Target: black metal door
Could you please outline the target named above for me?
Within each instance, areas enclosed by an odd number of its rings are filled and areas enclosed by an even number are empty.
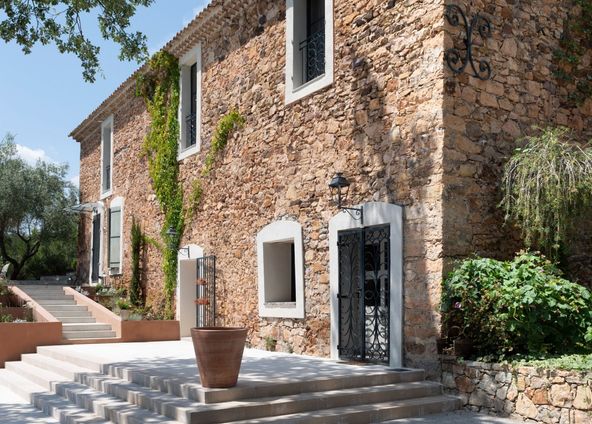
[[[99,280],[100,253],[101,239],[100,241],[101,233],[101,215],[97,214],[93,216],[92,225],[92,242],[91,265],[92,270],[91,273],[91,279],[93,283]]]
[[[215,326],[216,302],[215,292],[216,272],[216,256],[208,256],[197,259],[196,286],[196,327],[210,327]]]
[[[389,323],[390,245],[390,226],[380,226],[339,232],[338,238],[339,266],[339,343],[338,348],[341,359],[381,363],[389,363],[389,345],[390,327]]]

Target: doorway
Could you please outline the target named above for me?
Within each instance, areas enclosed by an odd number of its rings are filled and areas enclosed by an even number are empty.
[[[338,348],[340,359],[367,362],[389,364],[390,322],[389,318],[390,300],[389,290],[390,282],[390,227],[382,226],[340,231],[338,235],[339,267],[339,291],[338,295],[339,313],[339,341]]]

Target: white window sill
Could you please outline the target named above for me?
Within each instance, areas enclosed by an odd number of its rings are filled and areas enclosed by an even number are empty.
[[[197,144],[195,145],[180,151],[178,154],[177,159],[179,161],[186,159],[188,157],[198,153],[200,150],[200,146]]]
[[[285,95],[285,101],[286,105],[290,104],[313,94],[318,91],[323,89],[333,84],[333,78],[332,74],[326,73],[310,81],[295,88],[287,87]]]
[[[260,317],[279,318],[304,319],[304,308],[299,305],[295,302],[268,302],[263,305],[260,309]]]
[[[111,189],[107,191],[102,193],[100,197],[100,200],[102,200],[112,195],[113,193]]]

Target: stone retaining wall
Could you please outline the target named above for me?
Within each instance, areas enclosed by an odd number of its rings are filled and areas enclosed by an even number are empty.
[[[587,424],[592,423],[592,372],[585,373],[558,370],[540,369],[532,367],[513,367],[508,365],[477,362],[471,361],[459,362],[454,358],[444,358],[442,365],[442,381],[447,391],[459,395],[465,408],[486,413],[509,416],[522,421],[534,423]]]

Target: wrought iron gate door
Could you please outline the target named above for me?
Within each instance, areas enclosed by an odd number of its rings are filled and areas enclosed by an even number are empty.
[[[390,226],[384,226],[342,231],[338,236],[339,268],[339,343],[338,347],[340,358],[350,360],[383,363],[389,363],[390,313],[389,297],[390,273]]]
[[[215,326],[215,311],[216,300],[215,296],[216,266],[216,256],[197,258],[196,293],[196,327],[208,327]]]

